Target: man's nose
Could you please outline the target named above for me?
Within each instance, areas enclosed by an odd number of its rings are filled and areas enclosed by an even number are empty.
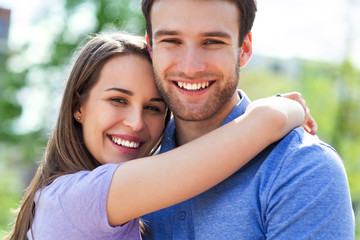
[[[186,46],[182,52],[180,54],[178,64],[177,62],[177,67],[179,71],[190,77],[196,74],[196,73],[204,71],[206,67],[204,53],[202,53],[202,49],[199,48],[201,47],[191,46]]]

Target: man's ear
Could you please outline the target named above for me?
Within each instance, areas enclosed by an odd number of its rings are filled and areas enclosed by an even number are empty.
[[[239,64],[241,68],[245,67],[246,65],[249,61],[252,55],[252,34],[250,31],[245,37],[239,51],[240,51],[240,59]]]
[[[149,36],[146,32],[146,37],[147,49],[149,53],[151,58],[153,57],[153,51],[151,43],[149,37]]]

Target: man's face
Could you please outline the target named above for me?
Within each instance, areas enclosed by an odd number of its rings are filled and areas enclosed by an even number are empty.
[[[183,0],[157,0],[152,7],[151,14],[152,31],[153,35],[152,56],[157,86],[176,117],[188,121],[199,121],[206,120],[212,117],[231,103],[233,99],[237,97],[235,92],[238,84],[239,67],[241,63],[242,50],[239,46],[239,14],[235,4],[227,1],[205,1]]]

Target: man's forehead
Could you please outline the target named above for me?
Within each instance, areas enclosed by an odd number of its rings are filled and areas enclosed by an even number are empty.
[[[156,0],[151,10],[151,16],[152,30],[156,31],[158,27],[163,28],[167,30],[171,30],[171,28],[180,26],[183,27],[188,27],[185,31],[199,27],[213,31],[219,31],[223,26],[227,24],[238,29],[239,19],[239,15],[237,7],[233,2],[224,0]]]
[[[238,7],[235,2],[234,0],[154,0],[152,5],[151,8],[151,12],[154,8],[155,7],[159,7],[157,8],[164,6],[164,4],[168,3],[173,6],[170,6],[170,7],[175,8],[177,7],[173,4],[176,3],[186,2],[190,3],[192,2],[195,3],[204,3],[202,4],[211,3],[226,3],[232,5],[233,8],[238,9]],[[221,10],[220,8],[219,10]]]

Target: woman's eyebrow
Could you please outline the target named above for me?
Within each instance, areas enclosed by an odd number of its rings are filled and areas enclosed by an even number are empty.
[[[162,98],[151,98],[150,101],[161,102],[165,103],[164,99]]]
[[[133,92],[122,88],[112,87],[114,88],[110,88],[104,91],[117,91],[121,92],[130,96],[133,96],[134,94]],[[164,99],[160,97],[156,98],[158,97],[154,98],[151,98],[150,101],[158,102],[162,102],[165,103]]]
[[[133,96],[134,94],[133,92],[125,89],[119,88],[113,87],[115,88],[110,88],[105,91],[117,91],[121,92],[130,96]]]

